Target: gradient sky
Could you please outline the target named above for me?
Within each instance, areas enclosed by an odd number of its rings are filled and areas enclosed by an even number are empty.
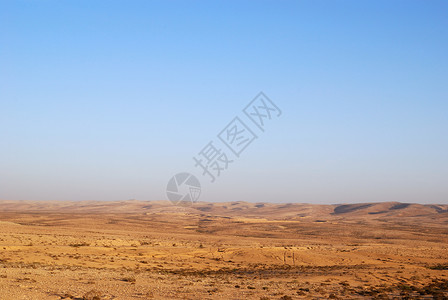
[[[167,181],[176,173],[185,171],[196,175],[202,184],[201,201],[252,201],[330,203],[381,201],[448,203],[448,1],[122,1],[0,0],[0,199],[19,200],[164,200]],[[282,109],[283,115],[269,123],[265,132],[213,183],[201,175],[192,158],[228,124],[261,90]]]

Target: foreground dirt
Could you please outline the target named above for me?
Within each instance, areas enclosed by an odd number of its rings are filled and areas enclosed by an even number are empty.
[[[285,299],[448,299],[448,206],[429,206],[388,203],[338,206],[297,204],[292,205],[254,204],[239,202],[220,204],[202,203],[186,208],[163,203],[128,201],[108,203],[88,202],[73,203],[0,201],[0,299]]]

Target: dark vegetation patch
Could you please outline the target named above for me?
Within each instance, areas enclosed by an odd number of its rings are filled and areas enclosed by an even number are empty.
[[[391,207],[390,209],[393,210],[403,209],[408,207],[412,204],[408,203],[400,203],[398,204],[397,204]]]
[[[448,270],[448,264],[436,264],[438,265],[429,266],[428,268],[432,270]]]
[[[444,209],[436,205],[426,205],[429,207],[434,209],[439,213],[447,213],[448,211],[448,209]]]
[[[213,208],[210,206],[206,206],[204,207],[196,207],[197,210],[202,211],[209,211]]]
[[[333,214],[338,214],[347,213],[363,209],[373,206],[373,204],[353,204],[351,205],[341,205],[336,207]]]
[[[329,273],[339,271],[345,269],[355,270],[358,269],[365,269],[369,267],[366,265],[343,265],[321,266],[303,266],[281,265],[268,266],[268,265],[258,265],[251,268],[230,268],[226,267],[216,270],[202,270],[180,269],[174,269],[170,270],[161,268],[148,269],[148,271],[155,271],[161,273],[188,276],[207,276],[226,275],[237,276],[235,275],[244,276],[255,276],[267,278],[278,277],[283,275],[287,277],[291,276],[291,274],[317,274],[328,275]]]
[[[404,296],[405,299],[413,299],[416,295],[431,295],[435,299],[448,299],[445,295],[446,292],[448,292],[448,280],[445,279],[441,280],[437,279],[433,279],[432,282],[421,287],[411,285],[401,284],[397,284],[396,286],[401,292],[401,296]]]
[[[279,206],[278,208],[280,209],[289,208],[294,204],[290,203],[287,203],[287,204]]]

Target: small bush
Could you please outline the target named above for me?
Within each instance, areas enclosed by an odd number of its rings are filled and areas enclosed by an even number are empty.
[[[436,265],[427,267],[430,269],[433,270],[448,270],[448,264],[438,264]]]
[[[74,247],[90,246],[91,245],[85,242],[81,242],[83,243],[75,243],[69,244],[69,246]]]
[[[102,295],[99,291],[95,290],[91,290],[84,295],[82,299],[85,300],[101,300]]]
[[[134,284],[136,283],[136,278],[132,276],[128,276],[130,277],[125,277],[121,280],[127,282]]]

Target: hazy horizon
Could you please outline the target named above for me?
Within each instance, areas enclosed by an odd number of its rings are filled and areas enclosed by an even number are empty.
[[[427,203],[411,202],[389,201],[356,202],[322,203],[298,202],[279,202],[257,201],[215,201],[211,202],[207,201],[199,200],[194,203],[193,206],[182,206],[174,205],[171,201],[167,199],[155,200],[131,199],[113,200],[70,200],[32,200],[20,199],[16,200],[4,199],[0,199],[0,202],[3,201],[15,203],[21,202],[44,203],[49,203],[47,202],[56,203],[75,203],[79,202],[102,203],[108,204],[107,203],[121,202],[120,203],[133,201],[138,202],[151,202],[158,203],[163,202],[170,206],[182,208],[193,208],[197,205],[206,204],[239,203],[243,203],[258,204],[260,203],[265,204],[284,205],[293,204],[301,205],[332,206],[339,206],[363,204],[381,204],[394,203],[416,205],[423,205],[427,206],[436,205],[448,205],[445,203]]]
[[[1,1],[0,10],[0,200],[87,200],[110,201],[133,199],[146,201],[167,199],[166,189],[170,178],[181,171],[191,173],[200,181],[201,193],[198,201],[215,202],[231,201],[326,204],[394,201],[407,203],[448,204],[448,117],[448,3],[443,1],[281,1],[242,2],[238,1],[195,2],[167,1],[49,1]],[[212,182],[192,160],[211,140],[234,161]],[[218,135],[237,116],[258,136],[238,157],[219,141]],[[260,92],[264,92],[281,111],[260,130],[242,111]]]

